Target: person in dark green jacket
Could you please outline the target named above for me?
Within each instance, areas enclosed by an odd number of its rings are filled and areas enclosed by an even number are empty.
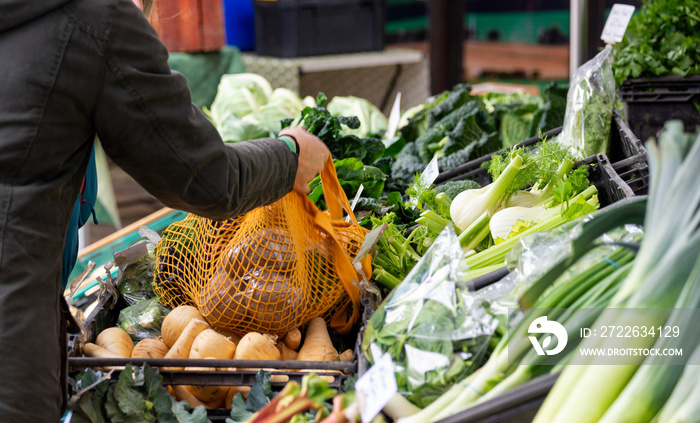
[[[0,421],[4,423],[59,422],[67,397],[66,370],[66,307],[61,288],[61,259],[68,223],[83,181],[95,135],[110,158],[166,206],[220,221],[276,201],[293,189],[308,194],[308,182],[321,170],[330,153],[318,138],[298,128],[284,130],[298,140],[296,144],[276,139],[264,139],[229,145],[224,142],[200,109],[192,105],[186,80],[167,66],[168,53],[149,22],[131,0],[0,0]]]

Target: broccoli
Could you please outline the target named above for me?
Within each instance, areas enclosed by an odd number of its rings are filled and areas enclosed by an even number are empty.
[[[415,174],[424,171],[425,165],[418,156],[415,143],[408,143],[397,156],[391,166],[391,177],[393,182],[397,189],[404,190],[413,180]]]
[[[478,189],[482,187],[476,182],[472,180],[466,179],[467,180],[448,181],[443,184],[435,186],[434,191],[438,194],[444,193],[451,201],[460,193],[467,190],[474,189]]]
[[[449,155],[438,160],[438,167],[443,172],[454,168],[477,158],[481,157],[499,150],[502,148],[501,140],[496,132],[494,132],[489,134],[483,133],[480,139]]]

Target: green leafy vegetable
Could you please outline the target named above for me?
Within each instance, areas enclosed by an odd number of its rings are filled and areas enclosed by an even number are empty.
[[[304,104],[299,96],[290,90],[283,88],[272,89],[268,81],[260,75],[249,73],[223,75],[220,81],[216,95],[210,110],[205,110],[221,135],[225,142],[237,142],[275,136],[281,128],[281,121],[295,116],[304,108]]]
[[[301,116],[292,121],[285,121],[283,125],[293,124],[302,126],[308,131],[319,137],[328,147],[335,159],[356,158],[368,165],[372,163],[383,156],[385,146],[379,138],[359,138],[354,135],[344,135],[344,127],[354,130],[360,128],[360,120],[355,116],[335,116],[327,109],[322,106],[328,101],[324,93],[319,93],[317,97],[317,103],[315,107],[305,107],[301,112]]]
[[[373,353],[375,348],[382,352],[392,354],[399,392],[419,406],[425,406],[447,389],[452,383],[467,375],[483,358],[488,348],[489,340],[495,329],[495,319],[471,299],[460,270],[463,253],[453,231],[446,231],[441,234],[403,281],[394,289],[378,309],[374,312],[366,326],[362,342],[362,350],[372,364],[377,358]]]
[[[614,58],[613,69],[617,86],[622,85],[627,79],[648,76],[683,76],[700,74],[700,52],[697,47],[700,43],[700,4],[694,1],[678,0],[656,0],[654,1],[645,1],[638,14],[632,17],[622,42],[616,44],[613,49]]]
[[[365,99],[353,96],[335,96],[330,101],[327,106],[328,111],[335,116],[353,116],[357,117],[360,123],[359,127],[354,129],[344,128],[341,131],[343,135],[353,135],[359,138],[378,138],[386,131],[388,122],[386,116],[374,105]]]
[[[416,143],[413,142],[406,145],[396,157],[391,167],[391,174],[392,182],[397,189],[403,190],[412,182],[415,175],[422,172],[425,168],[425,165],[419,156]]]
[[[98,423],[107,422],[148,422],[171,423],[210,423],[205,409],[201,406],[191,410],[186,402],[176,402],[162,384],[163,377],[156,370],[147,365],[133,367],[129,362],[114,380],[96,370],[86,369],[69,381],[73,389],[73,394],[68,405],[73,413],[72,421],[81,423],[86,422]]]

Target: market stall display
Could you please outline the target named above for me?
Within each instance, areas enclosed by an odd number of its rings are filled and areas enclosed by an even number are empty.
[[[640,256],[647,264],[643,271],[668,271],[676,259],[696,255],[694,235],[670,228],[663,245],[669,247],[668,237],[679,236],[662,270],[649,269],[655,261],[644,244],[661,237],[644,218],[650,211],[663,220],[657,201],[678,202],[679,210],[689,210],[673,225],[697,226],[693,203],[684,207],[676,197],[659,200],[659,178],[653,178],[669,147],[643,144],[613,105],[612,97],[592,89],[607,86],[609,72],[586,72],[569,87],[552,85],[540,96],[521,93],[474,94],[464,83],[402,113],[397,126],[364,98],[350,97],[303,99],[282,89],[273,90],[263,77],[246,73],[222,78],[217,99],[208,112],[228,143],[250,138],[249,133],[272,136],[287,125],[300,125],[324,141],[333,156],[322,176],[311,182],[311,195],[257,209],[241,219],[215,223],[190,215],[154,231],[141,230],[141,240],[118,252],[98,281],[100,292],[96,306],[82,322],[82,334],[71,339],[70,371],[74,385],[73,409],[78,421],[106,421],[125,417],[150,401],[155,405],[142,413],[182,417],[183,421],[288,421],[357,421],[365,400],[353,383],[386,353],[390,354],[399,392],[380,417],[407,423],[477,421],[519,409],[532,417],[550,389],[565,403],[562,409],[545,400],[540,416],[569,412],[569,388],[601,400],[582,385],[566,384],[574,371],[564,367],[573,347],[564,350],[564,361],[554,366],[532,350],[525,321],[535,319],[534,309],[563,309],[557,317],[569,333],[600,316],[578,310],[605,309],[633,290],[630,275],[641,274]],[[672,159],[677,171],[687,176],[690,166],[678,158],[690,148],[690,137],[674,134],[688,144]],[[668,292],[670,305],[692,306],[694,292],[688,283],[688,296]],[[625,407],[601,402],[595,408],[617,419]],[[652,393],[659,412],[671,389]],[[619,405],[639,394],[631,381],[628,393],[620,394]],[[682,378],[680,370],[666,375],[669,388]],[[673,400],[681,403],[688,388],[681,383]],[[633,377],[645,380],[661,376],[646,370]],[[317,210],[307,225],[297,218],[310,210]],[[609,63],[609,50],[590,66]],[[691,192],[685,176],[673,183]],[[134,410],[121,403],[139,397]],[[674,179],[665,167],[663,181]]]

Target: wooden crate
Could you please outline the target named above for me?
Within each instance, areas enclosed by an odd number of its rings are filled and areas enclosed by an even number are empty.
[[[157,2],[155,11],[152,18],[152,24],[156,29],[161,39],[170,52],[184,52],[189,53],[218,51],[225,46],[225,32],[222,0],[171,0]]]

